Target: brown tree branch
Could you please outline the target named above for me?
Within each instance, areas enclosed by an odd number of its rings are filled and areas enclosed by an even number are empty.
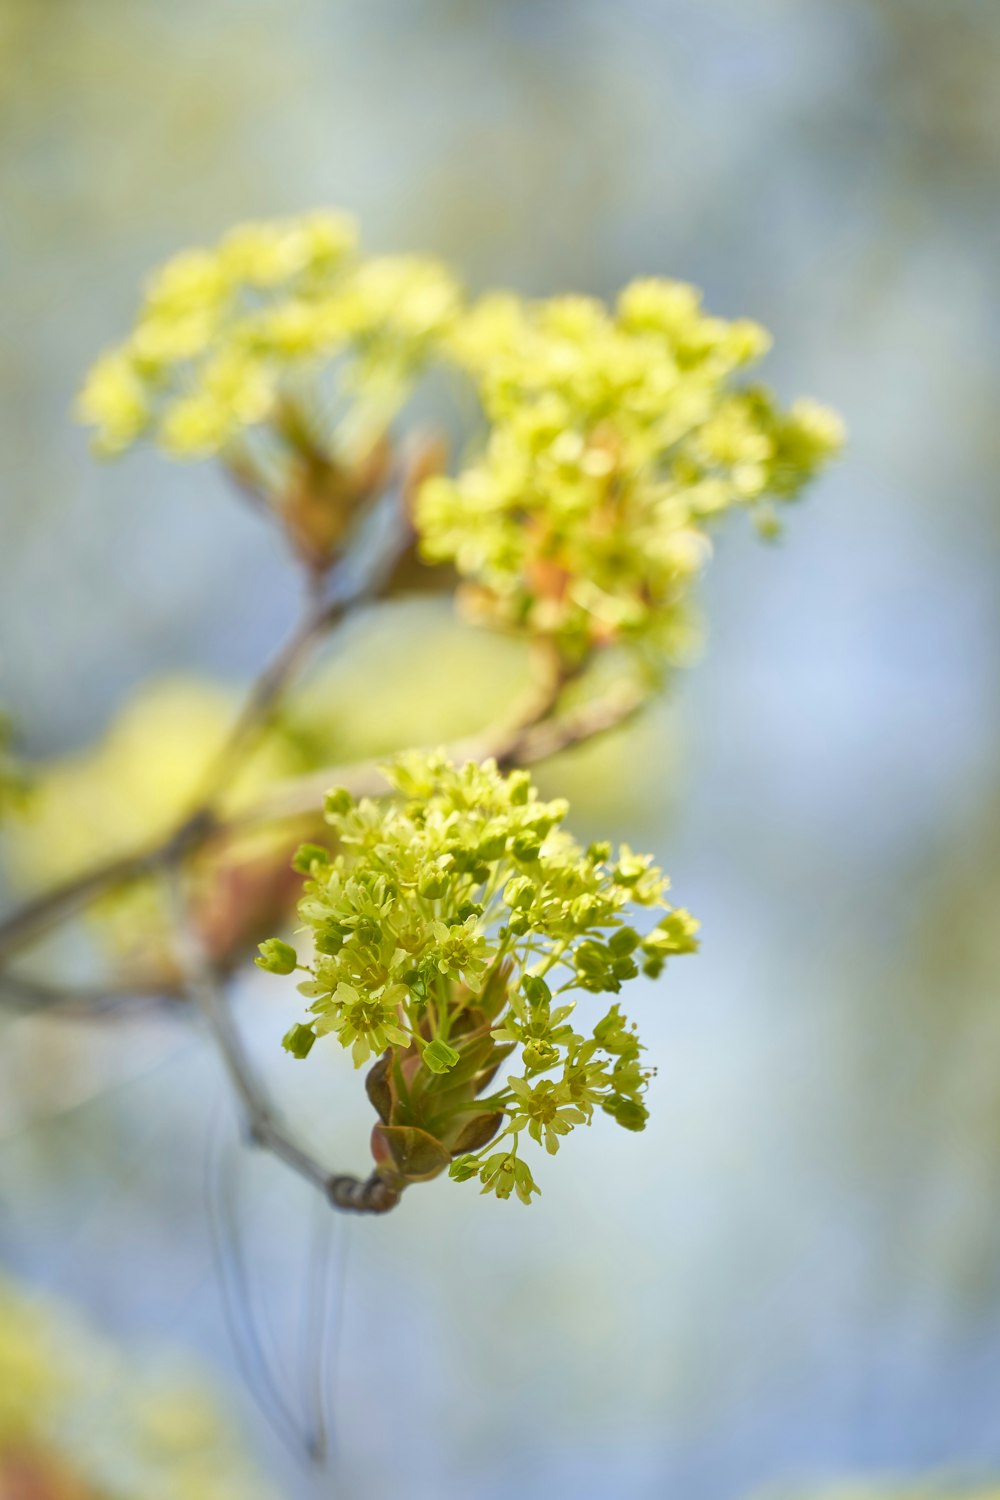
[[[11,973],[0,973],[0,997],[5,1006],[26,1015],[41,1013],[74,1019],[93,1020],[119,1020],[124,1012],[130,1016],[169,1005],[181,997],[164,985],[154,990],[118,982],[87,986],[54,984]]]
[[[239,1101],[250,1142],[267,1151],[323,1193],[334,1207],[346,1211],[371,1214],[383,1214],[397,1205],[400,1195],[374,1173],[364,1180],[352,1174],[332,1172],[297,1141],[280,1120],[267,1093],[256,1074],[236,1024],[222,980],[211,965],[191,915],[181,870],[173,869],[167,873],[168,893],[174,918],[178,962],[189,999],[202,1016],[222,1058],[233,1089]]]
[[[194,809],[163,839],[142,849],[118,856],[70,878],[21,906],[0,924],[0,970],[17,953],[98,898],[135,879],[169,867],[204,842],[221,827],[215,806],[238,766],[267,727],[282,696],[313,649],[332,628],[356,609],[381,595],[412,538],[408,523],[401,519],[392,540],[364,582],[326,599],[310,596],[303,618],[255,683],[220,754],[208,774]]]
[[[381,596],[414,537],[407,518],[397,514],[393,537],[363,581],[325,598],[323,575],[307,574],[307,602],[301,621],[255,682],[219,756],[209,772],[195,813],[210,813],[236,770],[269,726],[285,692],[319,642],[350,613]]]
[[[80,875],[70,877],[21,906],[0,924],[0,966],[46,932],[103,895],[150,872],[162,858],[162,848],[152,847],[120,856],[94,867]]]
[[[330,767],[282,783],[266,791],[248,808],[223,820],[203,811],[198,818],[191,818],[165,843],[112,860],[58,886],[18,909],[0,927],[0,966],[47,931],[103,895],[136,878],[162,870],[211,837],[223,838],[249,829],[314,815],[331,786],[344,786],[357,797],[383,795],[388,788],[379,762],[373,761]],[[648,694],[633,686],[614,689],[578,709],[553,717],[548,712],[559,696],[550,683],[527,714],[447,747],[447,754],[455,761],[495,759],[501,767],[530,766],[620,726],[634,718],[648,700]]]
[[[519,723],[509,723],[445,746],[445,753],[454,761],[495,759],[502,769],[533,765],[630,722],[647,703],[649,694],[632,686],[614,689],[573,711],[558,716],[535,718]],[[356,797],[384,795],[389,787],[377,761],[373,760],[345,766],[331,766],[281,783],[265,791],[250,806],[221,825],[220,832],[231,832],[305,817],[321,807],[326,792],[333,787],[344,787]]]

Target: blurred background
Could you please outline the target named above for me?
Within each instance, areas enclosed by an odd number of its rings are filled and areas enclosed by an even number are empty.
[[[250,678],[294,615],[295,579],[264,530],[209,467],[170,465],[145,450],[113,466],[95,463],[68,412],[84,368],[128,327],[148,267],[187,243],[211,242],[234,221],[332,204],[358,213],[370,249],[434,252],[472,286],[609,294],[640,273],[695,280],[713,312],[756,317],[776,334],[766,373],[785,398],[807,393],[840,408],[851,435],[847,455],[791,515],[781,544],[766,547],[735,517],[705,580],[708,653],[641,728],[546,771],[543,786],[572,796],[577,827],[654,849],[703,925],[704,949],[632,1002],[658,1070],[644,1136],[596,1128],[563,1150],[530,1214],[439,1180],[382,1222],[328,1221],[294,1180],[241,1152],[218,1065],[194,1027],[159,1019],[93,1027],[5,1017],[0,1024],[0,1265],[27,1284],[73,1302],[102,1335],[130,1348],[182,1350],[216,1373],[260,1469],[289,1500],[613,1496],[724,1500],[866,1476],[876,1481],[1000,1471],[1000,671],[1000,295],[1000,6],[978,0],[455,0],[0,0],[0,691],[34,756],[60,756],[96,738],[147,678],[198,674],[234,687]],[[360,622],[323,687],[348,754],[477,727],[518,676],[518,663],[435,601],[394,605]],[[290,1110],[343,1165],[364,1162],[369,1108],[336,1060],[302,1072],[274,1052],[287,1017],[271,981],[247,981],[241,1013]],[[291,1413],[253,1406],[224,1304],[245,1272],[234,1319],[251,1306]],[[317,1328],[333,1426],[331,1461],[317,1472],[281,1433],[315,1401]]]

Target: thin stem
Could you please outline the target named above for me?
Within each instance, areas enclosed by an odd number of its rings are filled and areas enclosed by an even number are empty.
[[[568,949],[573,939],[569,937],[559,942],[548,954],[543,964],[535,973],[535,977],[544,978],[561,959]]]
[[[375,1174],[363,1180],[351,1174],[333,1173],[294,1138],[278,1118],[266,1090],[257,1076],[235,1022],[223,987],[208,958],[193,922],[181,871],[172,868],[167,874],[168,892],[173,910],[178,960],[190,1000],[204,1018],[226,1068],[232,1088],[240,1101],[248,1137],[254,1144],[268,1151],[325,1195],[334,1207],[342,1210],[378,1214],[386,1212],[397,1205],[400,1195]]]
[[[0,975],[0,993],[6,1006],[26,1014],[44,1013],[87,1020],[118,1020],[125,1011],[132,1017],[144,1009],[151,1010],[167,1006],[179,997],[166,985],[151,989],[115,982],[108,984],[88,986],[73,986],[49,984],[26,976],[5,973]]]
[[[517,728],[508,723],[446,746],[445,752],[455,763],[495,759],[502,770],[533,765],[623,725],[636,716],[648,700],[648,694],[636,688],[617,688],[574,711],[540,721],[536,716]],[[344,787],[356,797],[384,795],[389,787],[377,761],[367,761],[345,766],[331,766],[286,781],[266,791],[246,809],[219,825],[224,833],[314,815],[330,787]]]
[[[350,612],[382,593],[409,538],[409,529],[402,525],[366,581],[326,602],[318,597],[314,580],[304,616],[287,641],[257,679],[227,741],[207,777],[197,805],[158,843],[114,858],[60,884],[19,908],[0,924],[0,968],[19,951],[104,894],[143,875],[154,873],[202,844],[213,834],[226,831],[226,823],[217,816],[216,805],[235,771],[269,723],[281,697],[321,638]]]
[[[56,924],[66,919],[98,897],[149,872],[156,862],[157,850],[150,848],[117,857],[78,876],[71,877],[22,906],[0,925],[0,962],[7,960]]]
[[[286,687],[325,631],[346,613],[349,604],[339,601],[321,608],[309,607],[290,637],[257,679],[224,746],[205,779],[198,805],[207,808],[215,803],[243,761],[247,758],[269,726]]]
[[[197,806],[206,812],[213,807],[236,771],[269,726],[286,690],[322,638],[349,613],[382,592],[409,540],[407,529],[400,526],[397,535],[369,577],[362,583],[335,593],[330,599],[325,598],[325,580],[322,574],[306,573],[306,605],[300,622],[255,682],[225,745],[210,772]]]

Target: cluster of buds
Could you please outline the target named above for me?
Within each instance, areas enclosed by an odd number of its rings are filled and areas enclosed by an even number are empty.
[[[371,1138],[377,1172],[394,1191],[447,1170],[459,1181],[476,1177],[486,1191],[528,1199],[537,1189],[520,1149],[524,1135],[554,1154],[565,1134],[601,1110],[629,1130],[642,1130],[647,1117],[643,1098],[649,1078],[639,1038],[616,1003],[590,1022],[577,1017],[577,1000],[618,991],[641,971],[656,977],[670,955],[695,951],[697,922],[666,902],[667,880],[648,857],[597,843],[584,850],[562,827],[567,804],[540,801],[526,771],[502,775],[493,762],[456,767],[439,754],[410,754],[386,769],[397,798],[356,802],[343,790],[330,793],[325,814],[337,840],[335,852],[314,843],[300,848],[295,865],[307,878],[298,909],[313,950],[302,962],[292,945],[274,938],[261,945],[258,965],[276,974],[305,973],[299,989],[309,1004],[307,1018],[288,1031],[284,1046],[299,1058],[308,1056],[319,1038],[334,1036],[360,1067],[372,1061],[366,1089],[379,1117]],[[625,920],[629,907],[660,909],[662,919],[643,935]]]

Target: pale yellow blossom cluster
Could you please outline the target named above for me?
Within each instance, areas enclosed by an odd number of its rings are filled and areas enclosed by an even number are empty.
[[[356,438],[376,439],[405,397],[413,378],[455,320],[462,298],[447,268],[432,260],[401,255],[365,259],[358,254],[356,228],[348,215],[331,212],[238,226],[212,248],[183,251],[152,275],[134,329],[122,344],[104,354],[91,370],[77,405],[81,419],[95,427],[97,447],[105,453],[118,453],[148,434],[174,456],[192,458],[228,451],[249,431],[270,423],[279,436],[285,421],[313,421],[318,442],[335,441],[339,423],[346,423]]]
[[[505,626],[555,638],[567,655],[579,657],[608,642],[654,640],[660,649],[679,656],[691,634],[691,588],[710,555],[709,524],[734,506],[752,510],[765,531],[774,525],[774,503],[792,500],[838,448],[844,435],[837,415],[810,400],[783,409],[765,388],[743,377],[769,348],[769,334],[750,320],[728,322],[704,313],[697,290],[685,283],[646,279],[626,286],[613,310],[588,297],[561,297],[535,304],[510,295],[487,296],[457,325],[452,350],[475,379],[489,426],[483,450],[458,476],[430,478],[419,496],[418,520],[427,559],[451,562],[467,581],[466,599],[477,613]]]

